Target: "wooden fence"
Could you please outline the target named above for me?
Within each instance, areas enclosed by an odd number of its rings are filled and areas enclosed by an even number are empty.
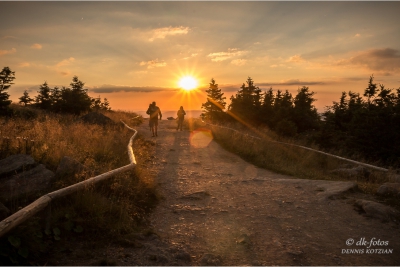
[[[137,135],[137,131],[127,125],[122,121],[121,121],[128,129],[133,131],[134,133],[130,139],[127,147],[130,164],[124,166],[119,168],[97,176],[90,178],[84,181],[78,183],[58,190],[47,194],[41,197],[27,206],[0,222],[0,237],[4,236],[7,233],[17,226],[25,221],[49,205],[54,199],[58,199],[88,187],[99,182],[107,179],[115,175],[126,171],[132,169],[136,166],[136,161],[135,157],[133,153],[132,144]]]

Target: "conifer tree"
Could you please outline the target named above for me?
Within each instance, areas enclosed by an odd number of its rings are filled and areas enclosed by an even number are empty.
[[[50,96],[50,92],[51,90],[46,81],[39,87],[38,95],[35,98],[35,102],[36,106],[42,109],[49,110],[51,109],[51,106],[52,102]]]
[[[72,88],[66,88],[64,87],[61,91],[61,98],[62,98],[60,106],[62,112],[70,113],[78,115],[82,113],[90,110],[92,102],[90,98],[87,93],[88,90],[84,88],[84,83],[79,80],[77,76],[74,76],[72,81],[70,85]]]
[[[4,67],[2,71],[0,73],[0,113],[4,113],[12,102],[13,101],[9,100],[9,95],[7,91],[13,83],[12,81],[15,79],[15,72],[11,71],[9,67]]]
[[[226,97],[222,96],[225,94],[218,88],[218,84],[216,84],[214,79],[212,78],[210,83],[209,84],[209,89],[206,90],[207,96],[207,102],[202,104],[202,109],[204,109],[203,113],[200,115],[205,119],[214,122],[222,120],[224,117],[224,110],[226,105],[225,101]]]
[[[236,95],[231,97],[231,103],[228,108],[231,113],[235,116],[239,117],[243,120],[249,120],[253,122],[256,122],[260,120],[257,116],[259,113],[260,108],[262,103],[261,102],[262,98],[260,89],[254,85],[254,81],[249,76],[245,84],[244,82]]]
[[[34,99],[30,98],[29,94],[27,90],[25,90],[23,94],[24,95],[19,98],[20,99],[19,103],[25,105],[23,106],[28,106],[30,103],[34,101]]]

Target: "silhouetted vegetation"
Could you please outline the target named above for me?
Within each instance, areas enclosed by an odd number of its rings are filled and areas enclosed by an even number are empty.
[[[224,95],[218,87],[218,83],[217,85],[212,77],[210,84],[209,82],[209,89],[206,90],[207,96],[207,102],[202,104],[202,109],[204,109],[203,113],[201,115],[202,118],[213,122],[224,120],[226,115],[224,111],[226,104]]]
[[[359,154],[371,161],[379,161],[382,163],[393,166],[400,166],[400,88],[395,90],[386,88],[383,84],[376,85],[373,81],[373,75],[369,80],[368,86],[361,97],[359,93],[349,92],[342,92],[339,102],[334,102],[323,114],[323,119],[321,130],[315,139],[320,146],[326,149],[332,149],[339,147],[347,154]]]
[[[88,90],[84,88],[84,83],[79,80],[77,76],[74,76],[72,82],[70,83],[70,87],[62,87],[60,90],[58,87],[50,88],[45,81],[39,88],[38,94],[35,98],[35,106],[45,110],[56,112],[66,113],[78,115],[87,112],[91,110],[97,111],[102,110],[110,110],[109,103],[106,97],[102,103],[100,96],[97,98],[92,98],[87,94]]]
[[[88,89],[84,88],[84,83],[74,76],[70,85],[70,87],[62,87],[61,89],[58,87],[50,88],[46,81],[39,86],[38,94],[33,98],[29,97],[29,93],[26,89],[23,94],[19,99],[19,103],[24,106],[31,106],[39,108],[43,110],[59,113],[65,113],[77,115],[90,111],[111,110],[109,102],[105,97],[102,103],[100,96],[96,98],[93,98],[88,95]],[[9,95],[7,91],[13,83],[15,76],[15,72],[11,71],[9,67],[4,67],[0,74],[0,115],[13,115],[13,111],[8,108],[12,101],[9,99]]]
[[[7,91],[13,83],[12,81],[15,79],[15,72],[11,71],[9,67],[4,67],[0,73],[0,114],[6,114],[8,110],[8,106],[10,105],[12,101],[10,100],[9,99],[9,95],[10,96]]]
[[[211,122],[226,123],[237,121],[248,125],[260,127],[267,127],[282,136],[306,140],[309,144],[313,143],[319,145],[321,149],[332,151],[347,156],[360,158],[386,165],[396,167],[400,166],[400,88],[395,90],[386,88],[383,84],[378,85],[373,82],[373,76],[371,76],[367,87],[362,97],[359,93],[349,92],[343,92],[338,103],[334,101],[332,106],[328,106],[326,111],[319,115],[314,105],[315,100],[315,93],[305,86],[298,89],[297,93],[294,97],[287,90],[283,93],[280,89],[275,93],[271,87],[263,93],[250,77],[243,84],[235,95],[231,97],[231,102],[224,114],[217,117],[209,117]],[[207,91],[208,95],[207,103],[219,102],[218,97],[222,96],[221,90],[215,95],[211,89]],[[215,87],[213,79],[210,88]],[[205,114],[212,114],[207,109]]]

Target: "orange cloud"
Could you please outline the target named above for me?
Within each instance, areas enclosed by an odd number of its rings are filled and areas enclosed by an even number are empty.
[[[243,51],[239,50],[236,48],[230,48],[229,47],[228,52],[221,52],[211,53],[207,56],[210,57],[212,61],[217,62],[226,60],[234,57],[243,55],[249,52],[244,50]]]
[[[36,43],[32,45],[31,48],[34,49],[38,49],[38,50],[42,49],[42,45]]]
[[[231,63],[232,64],[238,66],[242,66],[246,64],[247,60],[243,59],[234,59],[236,60],[232,60]]]
[[[148,40],[152,42],[153,41],[156,39],[163,39],[167,37],[168,36],[178,35],[187,34],[189,31],[189,29],[190,28],[181,26],[182,27],[169,27],[159,28],[152,31],[152,37]]]
[[[158,67],[165,67],[167,65],[166,62],[162,61],[164,62],[159,62],[158,59],[154,59],[156,60],[147,61],[147,62],[144,61],[140,62],[140,66],[147,66],[148,69],[150,69]]]
[[[286,61],[289,62],[293,62],[297,63],[305,60],[299,55],[295,55],[291,57]]]
[[[56,67],[60,67],[62,66],[69,65],[76,60],[74,59],[76,58],[71,57],[70,58],[62,60],[62,61],[56,64]]]
[[[26,62],[22,62],[24,63],[21,63],[17,66],[22,67],[29,67],[30,65],[30,63]]]
[[[16,50],[17,49],[13,48],[10,50],[0,50],[0,56],[8,54],[11,54],[16,52]]]

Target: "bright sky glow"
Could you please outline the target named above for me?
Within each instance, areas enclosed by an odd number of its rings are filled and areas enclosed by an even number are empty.
[[[39,86],[46,81],[50,87],[69,85],[74,75],[84,82],[90,96],[109,99],[112,109],[131,110],[146,110],[149,103],[155,100],[162,110],[178,110],[181,105],[187,110],[200,108],[206,100],[205,91],[213,77],[229,103],[230,96],[236,93],[249,76],[260,89],[288,90],[295,96],[299,87],[306,86],[316,93],[316,107],[322,111],[334,101],[338,101],[342,91],[363,92],[368,83],[369,76],[373,74],[377,83],[381,83],[390,88],[399,88],[400,81],[400,1],[394,1],[238,1],[205,2],[197,1],[58,1],[0,1],[0,68],[7,66],[16,73],[15,83],[8,91],[11,99],[16,103],[26,89],[33,98],[37,93]],[[183,93],[178,82],[183,75],[193,76],[198,82],[196,89]]]

